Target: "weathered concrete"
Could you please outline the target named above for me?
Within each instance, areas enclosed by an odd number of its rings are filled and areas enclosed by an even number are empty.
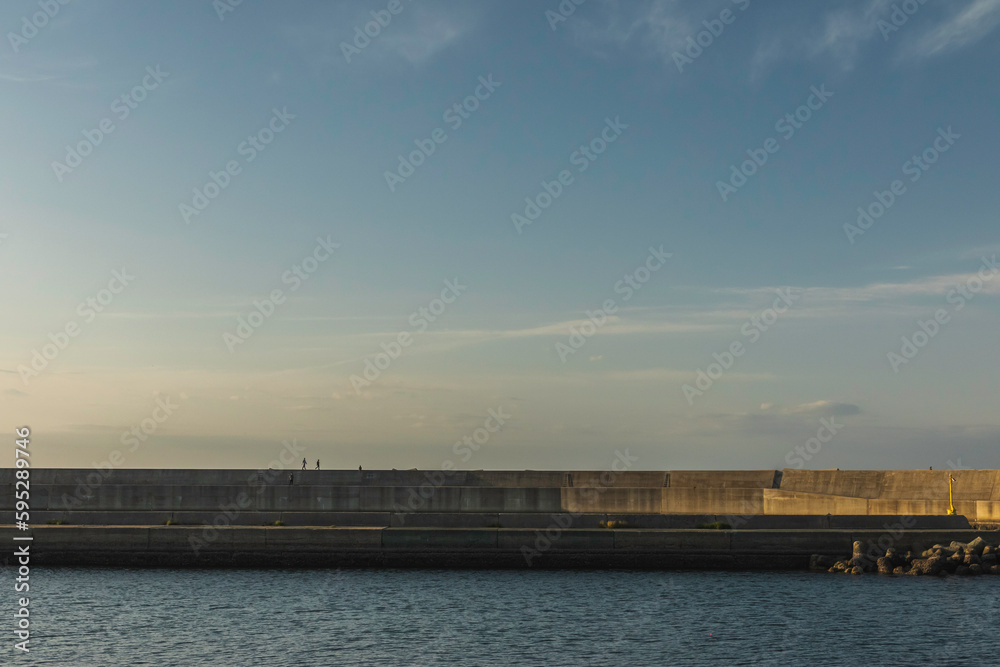
[[[283,525],[289,526],[342,527],[499,528],[518,528],[543,529],[556,522],[576,528],[604,528],[609,521],[619,528],[644,529],[691,529],[708,524],[721,523],[743,530],[778,529],[810,530],[835,529],[874,529],[903,520],[903,515],[725,515],[637,513],[590,513],[572,514],[564,512],[479,513],[469,512],[434,513],[430,512],[346,512],[248,511],[229,514],[205,511],[151,512],[84,511],[80,512],[31,512],[34,525],[54,524],[91,526],[98,525],[154,525],[204,526],[208,525],[259,526]],[[969,529],[970,525],[965,516],[929,515],[908,517],[913,527],[920,529]]]
[[[232,522],[249,525],[282,521],[286,513],[291,521],[318,520],[324,525],[347,525],[335,516],[351,514],[503,514],[579,512],[598,514],[669,514],[741,517],[760,515],[939,515],[947,512],[947,477],[955,475],[955,505],[959,513],[978,523],[1000,523],[1000,470],[921,471],[808,471],[804,470],[620,472],[570,471],[454,471],[292,471],[293,484],[287,484],[288,472],[239,470],[94,470],[32,469],[31,509],[35,519],[98,523],[104,513],[108,522],[159,524],[169,520],[185,523],[204,522],[204,513],[218,514],[223,508],[240,504],[240,517]],[[0,512],[14,509],[13,469],[0,469]]]
[[[211,566],[588,567],[773,569],[807,567],[812,553],[841,557],[857,539],[880,548],[921,550],[936,542],[967,541],[979,533],[992,542],[996,535],[969,529],[1000,525],[999,471],[954,471],[957,516],[947,516],[947,471],[669,471],[665,472],[519,471],[295,471],[290,485],[287,472],[235,470],[116,470],[104,474],[89,470],[31,470],[32,564],[71,564]],[[0,511],[14,514],[14,469],[0,471]],[[701,528],[712,523],[732,526],[725,530]],[[13,531],[0,526],[0,540]]]
[[[762,491],[763,514],[835,514],[862,515],[868,513],[868,499],[811,493],[787,491],[783,489],[768,489]]]
[[[704,513],[742,515],[749,514],[764,514],[763,497],[765,489],[759,488],[721,487],[671,487],[662,490],[662,499],[661,512],[666,513]],[[793,512],[781,512],[788,515]]]
[[[536,530],[492,528],[395,528],[233,527],[229,528],[122,526],[45,526],[17,532],[18,536],[31,536],[31,561],[33,565],[191,566],[314,567],[353,566],[434,567],[550,567],[742,569],[807,569],[812,553],[834,557],[849,553],[855,540],[874,545],[888,537],[885,530],[722,530],[568,529]],[[890,538],[896,550],[918,552],[936,543],[967,542],[978,536],[995,540],[996,533],[966,530],[907,530]],[[10,544],[14,529],[1,527],[0,538]],[[13,556],[4,553],[0,560],[9,565]]]

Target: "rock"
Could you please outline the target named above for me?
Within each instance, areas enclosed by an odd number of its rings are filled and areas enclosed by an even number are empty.
[[[828,570],[834,566],[837,560],[828,556],[817,554],[812,554],[810,557],[810,569],[819,570]]]
[[[904,567],[902,566],[896,566],[893,570],[892,574],[897,575],[901,575],[905,573]]]
[[[957,576],[971,576],[972,573],[970,568],[963,565],[954,570]]]
[[[963,564],[967,566],[976,565],[980,565],[981,561],[978,555],[973,552],[967,552],[963,560]]]
[[[977,537],[966,545],[966,552],[974,554],[978,556],[982,555],[986,545],[986,542],[981,537]]]
[[[877,570],[879,574],[892,574],[893,570],[893,565],[891,557],[883,556],[877,560]]]
[[[851,569],[850,573],[853,575],[860,575],[864,573],[864,569],[859,566],[855,566]]]
[[[969,566],[970,573],[973,575],[978,575],[983,574],[981,565],[977,564],[973,564]]]
[[[923,567],[925,574],[936,575],[945,571],[945,559],[939,556],[933,556],[927,560]]]
[[[997,564],[998,560],[996,552],[988,553],[984,552],[980,559],[981,563],[984,567],[991,566]]]
[[[869,571],[873,568],[870,559],[863,555],[855,555],[848,561],[849,567],[859,567],[864,570]]]
[[[863,555],[863,547],[862,542],[858,541],[854,541],[852,547],[852,557],[857,557]]]

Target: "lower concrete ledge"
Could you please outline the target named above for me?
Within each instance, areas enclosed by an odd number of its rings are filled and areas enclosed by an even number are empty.
[[[897,532],[880,530],[734,530],[678,529],[579,529],[552,525],[544,529],[469,528],[311,527],[109,526],[37,526],[26,532],[0,525],[0,539],[9,544],[30,545],[31,565],[52,566],[245,567],[373,567],[707,569],[728,570],[807,569],[812,553],[843,558],[850,554],[854,540],[884,551],[887,544],[901,551],[921,551],[936,543],[967,542],[980,535],[988,541],[997,542],[996,532],[955,529],[913,529]],[[0,556],[4,565],[15,565],[11,550]],[[33,539],[17,543],[10,541],[14,535]]]
[[[244,510],[233,514],[216,511],[184,511],[170,512],[115,511],[31,512],[35,525],[56,524],[79,526],[154,526],[167,524],[185,526],[223,525],[260,527],[273,525],[331,527],[492,528],[547,529],[555,525],[580,529],[597,529],[612,521],[616,528],[643,529],[690,529],[719,522],[741,530],[789,529],[802,530],[844,529],[880,529],[904,520],[912,529],[968,529],[972,527],[967,517],[960,515],[759,515],[594,513],[571,514],[563,512],[390,512],[259,511]]]

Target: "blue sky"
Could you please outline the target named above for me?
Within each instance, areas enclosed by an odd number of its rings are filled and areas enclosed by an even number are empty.
[[[224,12],[221,3],[16,2],[0,7],[0,84],[4,89],[0,292],[0,404],[7,423],[32,427],[38,464],[88,467],[122,451],[126,467],[260,467],[293,439],[327,467],[434,468],[449,460],[464,468],[608,468],[616,449],[630,448],[639,468],[1000,468],[997,369],[996,171],[1000,0],[805,3],[636,1],[538,2],[245,2]],[[474,435],[485,440],[471,456],[454,444]],[[133,427],[144,435],[133,451],[122,445]],[[489,410],[511,415],[493,433]],[[858,228],[858,207],[878,215]]]

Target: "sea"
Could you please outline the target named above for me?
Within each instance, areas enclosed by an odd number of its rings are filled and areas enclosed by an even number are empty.
[[[60,568],[32,567],[30,578],[30,653],[14,649],[14,615],[17,596],[11,584],[0,598],[6,644],[0,652],[0,664],[93,666],[124,665],[178,666],[475,665],[1000,665],[1000,577],[946,578],[859,576],[796,572],[707,572],[366,569],[224,570]],[[12,583],[17,573],[10,567],[0,569]]]

